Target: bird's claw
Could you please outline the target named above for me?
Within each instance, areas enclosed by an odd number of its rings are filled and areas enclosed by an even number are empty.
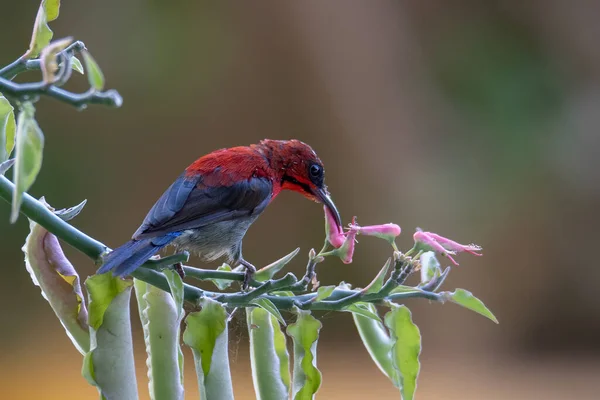
[[[178,275],[183,279],[185,278],[185,272],[183,268],[183,264],[180,262],[173,264],[173,268]]]
[[[239,263],[245,267],[245,273],[243,282],[242,286],[242,290],[245,291],[249,288],[250,283],[256,271],[256,267],[253,266],[253,265],[246,261],[242,259]]]

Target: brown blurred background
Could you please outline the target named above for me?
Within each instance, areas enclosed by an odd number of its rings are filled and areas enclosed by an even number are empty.
[[[72,206],[87,197],[89,203],[74,225],[114,248],[130,236],[154,201],[189,162],[213,149],[256,142],[263,138],[298,138],[311,144],[325,162],[329,187],[345,220],[356,214],[363,224],[398,222],[405,230],[398,243],[408,250],[416,226],[484,247],[485,258],[461,256],[445,287],[465,287],[484,300],[500,319],[500,326],[458,307],[418,301],[408,303],[423,335],[422,369],[417,394],[419,399],[595,399],[600,397],[600,303],[597,293],[600,275],[593,252],[600,238],[597,229],[600,195],[600,51],[598,47],[600,3],[589,1],[417,1],[255,1],[251,2],[106,0],[101,2],[63,0],[60,18],[51,25],[57,38],[70,35],[85,42],[104,70],[109,88],[117,88],[125,99],[122,109],[91,107],[83,113],[49,99],[39,101],[38,120],[46,135],[45,162],[32,194],[46,197],[56,207]],[[0,399],[95,399],[96,393],[79,375],[81,359],[25,270],[20,249],[28,230],[25,218],[8,226],[8,206],[0,204],[0,225],[3,278],[0,282]],[[324,380],[319,399],[400,398],[389,382],[381,375],[359,343],[349,315],[326,314],[320,343],[319,363]],[[307,251],[322,244],[322,209],[292,194],[284,194],[251,229],[244,244],[246,257],[261,266],[301,245],[303,257],[295,259],[292,270],[301,272]],[[342,280],[362,286],[372,278],[389,254],[386,244],[363,238],[351,266],[331,260],[318,271],[321,284],[334,284]],[[7,64],[26,50],[38,0],[3,2],[0,23],[3,40],[0,63]],[[243,323],[233,324],[231,354],[237,399],[253,399]],[[136,327],[140,391],[147,392],[140,329]],[[90,261],[67,248],[82,276],[95,271]],[[188,398],[196,398],[191,353],[186,360]],[[76,75],[72,89],[84,89],[85,79]]]

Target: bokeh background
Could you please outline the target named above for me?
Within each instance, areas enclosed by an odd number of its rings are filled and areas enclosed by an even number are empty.
[[[484,300],[502,322],[498,326],[460,307],[417,301],[408,302],[423,336],[422,368],[417,395],[419,399],[598,399],[600,391],[600,304],[598,293],[600,274],[595,255],[600,204],[600,94],[599,3],[585,0],[419,1],[264,1],[243,2],[131,0],[64,1],[59,19],[51,25],[57,38],[70,35],[85,42],[104,70],[109,87],[118,89],[125,99],[122,109],[91,107],[82,113],[48,98],[39,102],[37,118],[46,135],[45,163],[31,194],[44,195],[56,207],[72,206],[85,198],[89,203],[74,225],[114,248],[130,237],[151,205],[185,166],[201,155],[218,148],[257,142],[263,138],[298,138],[311,144],[325,162],[329,187],[345,221],[355,214],[363,224],[397,221],[405,230],[398,243],[408,249],[415,226],[484,246],[484,258],[461,256],[445,287],[465,287]],[[81,359],[25,270],[20,249],[28,230],[26,220],[8,225],[8,204],[0,204],[0,228],[3,277],[0,281],[0,399],[96,399],[95,391],[79,375]],[[379,372],[361,346],[349,315],[325,314],[318,360],[324,380],[319,399],[396,399],[400,396]],[[245,242],[245,256],[260,266],[300,246],[304,255],[322,242],[322,208],[288,193],[282,195],[251,229]],[[386,244],[363,238],[351,266],[332,260],[319,269],[321,284],[335,284],[342,280],[363,286],[374,276],[389,254]],[[27,48],[38,1],[4,1],[0,12],[1,64],[9,63]],[[244,323],[233,323],[231,354],[237,399],[253,399]],[[146,397],[143,349],[139,324],[135,321],[139,387]],[[89,260],[67,248],[82,276],[95,271]],[[196,398],[190,353],[186,362],[188,398]],[[84,89],[86,79],[75,75],[71,88]],[[292,268],[300,273],[305,259],[298,257]]]

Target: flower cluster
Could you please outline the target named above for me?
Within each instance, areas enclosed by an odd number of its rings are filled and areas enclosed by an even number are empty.
[[[418,230],[413,236],[416,249],[427,251],[433,251],[450,259],[454,265],[459,265],[452,256],[463,251],[480,257],[482,254],[477,252],[483,250],[480,246],[473,244],[463,245],[434,233]]]
[[[356,235],[372,236],[384,239],[390,243],[395,247],[395,238],[401,234],[401,228],[396,224],[390,223],[378,225],[361,226],[356,223],[356,216],[345,232],[343,227],[338,225],[334,216],[328,208],[324,206],[326,233],[327,241],[335,248],[330,254],[337,255],[341,259],[343,263],[348,264],[352,262],[356,239]],[[459,265],[452,256],[462,252],[466,252],[480,257],[483,254],[477,253],[483,249],[479,246],[474,244],[465,245],[461,244],[432,232],[425,232],[419,229],[413,236],[415,244],[413,249],[420,251],[433,251],[450,259],[454,265]]]

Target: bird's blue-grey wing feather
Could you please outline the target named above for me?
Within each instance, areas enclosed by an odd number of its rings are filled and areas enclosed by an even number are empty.
[[[209,187],[202,185],[201,177],[189,178],[181,175],[156,203],[146,217],[143,223],[133,236],[134,239],[140,239],[159,236],[164,234],[198,228],[218,222],[225,221],[261,213],[270,201],[272,190],[272,184],[270,180],[262,178],[253,178],[239,182],[229,186]]]

